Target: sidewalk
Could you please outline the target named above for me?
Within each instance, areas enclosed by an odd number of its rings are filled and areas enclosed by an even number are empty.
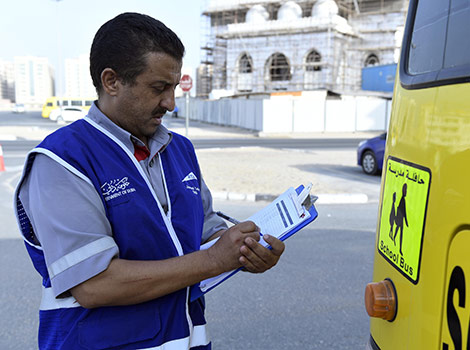
[[[378,200],[380,183],[380,177],[369,177],[362,173],[361,168],[356,165],[356,150],[311,150],[277,149],[261,147],[242,147],[235,148],[201,149],[196,150],[205,181],[212,192],[214,199],[243,200],[248,201],[271,200],[276,196],[284,192],[288,187],[311,183],[313,184],[312,193],[319,195],[319,203],[364,203]],[[362,140],[378,135],[378,132],[347,133],[289,133],[264,135],[233,127],[224,127],[194,122],[190,122],[188,133],[189,139],[210,138],[226,139],[234,138],[274,137],[279,138],[355,138],[358,143]],[[174,120],[170,118],[165,121],[166,126],[173,131],[185,135],[186,131],[183,119]],[[363,183],[363,177],[368,181]]]
[[[269,200],[284,192],[288,187],[311,183],[313,184],[312,193],[319,195],[319,203],[362,203],[378,200],[380,178],[365,176],[356,164],[356,150],[311,150],[277,149],[261,147],[242,147],[238,148],[196,149],[203,176],[215,199],[252,201]],[[220,139],[265,137],[290,138],[355,138],[359,141],[376,135],[379,133],[291,133],[263,135],[248,130],[232,127],[226,127],[190,121],[187,135],[191,139]],[[26,139],[39,141],[61,125],[50,124],[43,128],[21,126],[9,127],[0,127],[0,145],[2,140]],[[164,123],[171,131],[186,135],[185,119],[165,117]]]

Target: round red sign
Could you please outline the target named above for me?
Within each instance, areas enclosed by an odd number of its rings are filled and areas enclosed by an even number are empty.
[[[189,92],[192,87],[192,78],[188,75],[186,74],[181,77],[179,85],[184,92]]]

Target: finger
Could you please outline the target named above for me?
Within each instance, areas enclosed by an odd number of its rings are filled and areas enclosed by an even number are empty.
[[[271,267],[275,265],[284,251],[285,247],[284,243],[278,239],[272,236],[268,235],[264,235],[263,238],[270,246],[271,244],[271,249],[266,248],[265,246],[257,242],[250,241],[249,239],[245,239],[244,243],[261,259],[263,260],[265,264]]]
[[[245,254],[244,254],[247,258],[251,259],[255,259],[255,257],[263,262],[263,264],[268,265],[270,264],[273,256],[272,252],[257,241],[255,241],[249,238],[245,238],[244,242],[246,246],[247,250],[249,250],[249,255]],[[243,254],[245,251],[240,250]]]
[[[261,241],[260,240],[260,235],[259,231],[255,231],[253,232],[245,233],[245,242],[248,238],[252,238],[257,242]]]
[[[284,243],[275,238],[268,235],[267,239],[275,245],[274,249],[268,249],[259,243],[249,239],[245,240],[246,247],[243,247],[240,251],[255,267],[257,269],[261,272],[265,271],[271,268],[277,264],[284,249]]]
[[[261,273],[267,270],[265,269],[261,269],[253,264],[253,263],[244,256],[242,256],[239,258],[239,262],[242,266],[244,271],[247,271],[251,273]]]
[[[251,238],[247,238],[245,241],[246,244],[240,247],[240,253],[242,254],[242,258],[245,258],[244,262],[249,264],[250,268],[254,268],[258,271],[265,271],[270,267],[270,263],[269,254],[266,254],[267,249]]]
[[[277,256],[281,256],[285,249],[285,243],[276,238],[270,235],[266,234],[264,236],[263,234],[263,238],[272,248],[272,252]]]
[[[259,234],[259,229],[255,223],[251,221],[245,221],[235,225],[242,233],[258,232]]]

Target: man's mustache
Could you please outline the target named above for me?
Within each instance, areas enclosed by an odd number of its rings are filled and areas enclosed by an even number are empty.
[[[152,115],[156,116],[157,115],[162,115],[167,114],[165,113],[169,110],[165,108],[159,108],[155,109],[152,113]]]

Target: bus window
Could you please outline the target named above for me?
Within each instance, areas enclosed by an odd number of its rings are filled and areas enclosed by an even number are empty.
[[[468,25],[468,20],[470,17],[470,3],[467,1],[452,1],[447,32],[447,37],[445,55],[444,68],[449,68],[466,65],[470,64],[470,42],[468,38],[470,35],[470,28]]]
[[[63,100],[62,102],[62,106],[68,106],[69,105],[69,101],[67,100]]]
[[[93,104],[93,100],[86,100],[85,102],[85,106],[91,106]]]
[[[83,105],[83,101],[81,100],[72,100],[71,103],[72,106],[81,106]]]
[[[468,81],[470,62],[470,43],[467,39],[470,35],[470,28],[467,23],[470,15],[470,2],[463,0],[456,1],[444,0],[432,0],[428,1],[411,1],[410,6],[410,21],[407,26],[403,44],[400,69],[400,81],[405,88],[420,88],[455,83]]]
[[[437,0],[419,1],[416,14],[414,27],[411,40],[409,64],[409,74],[418,74],[435,71],[442,67],[443,57],[442,52],[444,51],[448,9],[449,5],[448,1]],[[428,40],[425,38],[434,38],[434,40]]]

